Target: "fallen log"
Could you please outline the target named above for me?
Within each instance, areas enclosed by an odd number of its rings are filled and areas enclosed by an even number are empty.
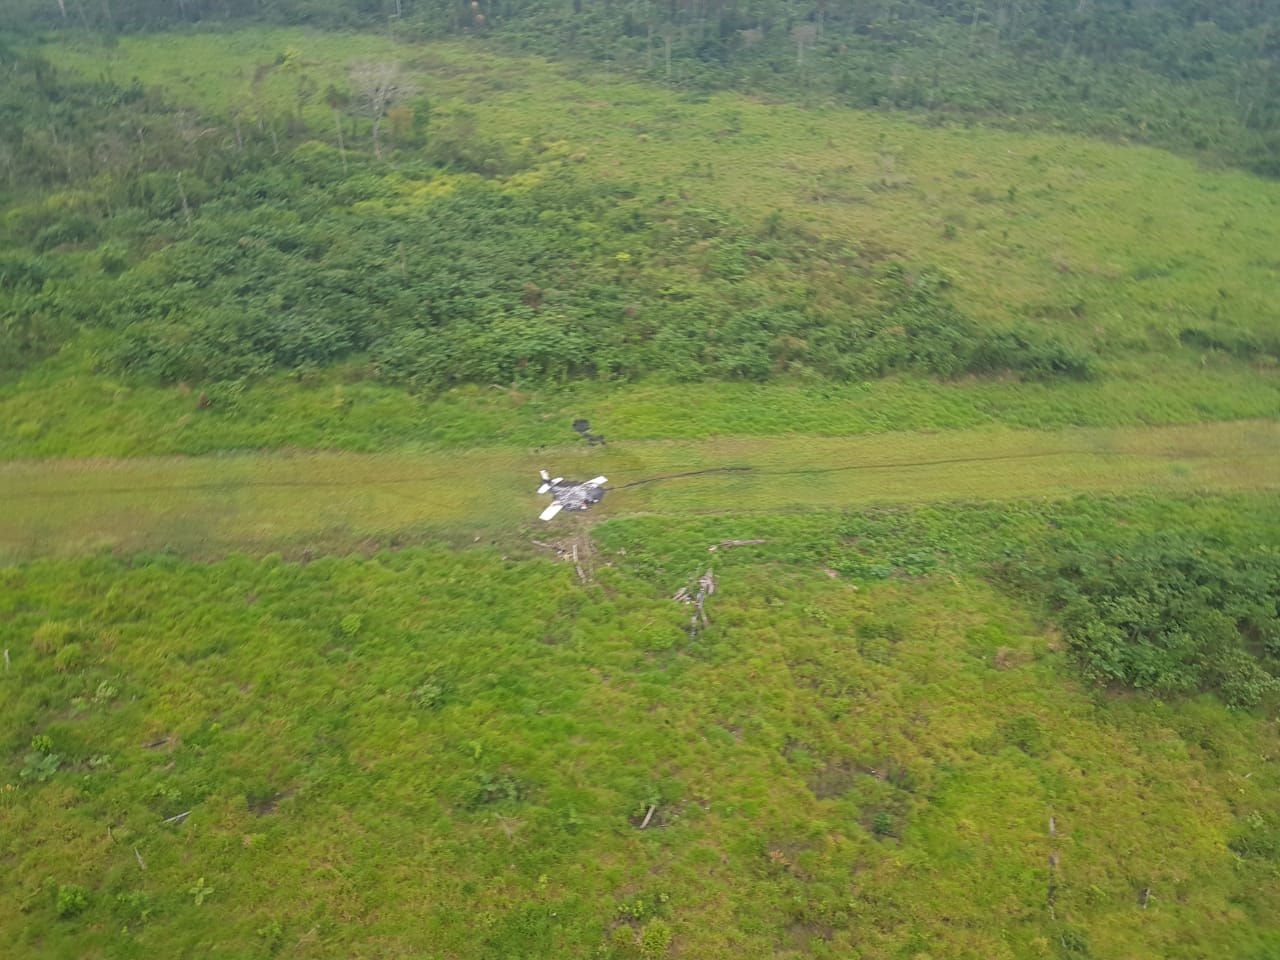
[[[718,549],[723,548],[727,549],[737,547],[763,544],[769,542],[767,539],[737,539],[733,540],[722,540],[717,544],[711,545],[708,549],[709,552],[714,552]]]

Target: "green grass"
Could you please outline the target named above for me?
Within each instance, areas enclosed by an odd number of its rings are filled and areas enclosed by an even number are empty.
[[[1266,829],[1275,781],[1275,728],[1202,699],[1179,705],[1100,699],[1071,679],[1061,648],[1019,609],[975,580],[948,575],[871,585],[826,577],[817,564],[723,555],[707,634],[687,640],[687,609],[669,601],[677,579],[606,548],[594,584],[578,586],[569,565],[429,546],[362,559],[329,557],[304,565],[236,557],[198,566],[167,557],[40,562],[1,572],[12,671],[0,677],[5,716],[0,830],[6,862],[0,920],[14,956],[280,955],[641,956],[638,937],[672,942],[649,956],[1069,957],[1061,943],[1086,943],[1093,955],[1266,956],[1278,937],[1275,864],[1227,848],[1244,831]],[[57,757],[45,779],[18,776],[33,755]],[[700,532],[669,527],[667,536],[693,548]],[[1058,853],[1052,916],[1046,863]],[[657,808],[649,829],[635,827],[651,804]]]
[[[536,158],[507,190],[565,168],[762,224],[776,211],[792,242],[944,268],[958,302],[983,325],[1034,324],[1103,358],[1097,381],[1051,384],[896,377],[872,382],[483,384],[423,398],[370,380],[364,363],[251,383],[158,387],[106,373],[110,342],[86,335],[0,391],[0,625],[0,933],[14,957],[278,956],[631,957],[1274,957],[1280,950],[1275,708],[1230,711],[1208,693],[1167,701],[1085,685],[1038,580],[1067,547],[1110,558],[1166,530],[1240,557],[1277,543],[1280,385],[1273,358],[1184,345],[1184,330],[1272,335],[1280,186],[1147,150],[1046,134],[921,127],[892,117],[720,95],[701,99],[461,43],[403,47],[383,38],[258,29],[121,38],[112,47],[52,40],[45,49],[70,70],[163,87],[173,101],[251,124],[300,110],[325,130],[327,106],[300,100],[301,80],[341,83],[354,60],[397,57],[414,69],[438,131],[471,117],[480,137]],[[540,524],[536,469],[607,474],[616,488],[592,514]],[[689,639],[689,609],[669,599],[711,566],[719,577],[705,634]],[[830,309],[832,264],[818,262],[792,279]],[[609,446],[570,445],[569,422],[585,415]],[[439,184],[400,179],[396,202],[423,204]],[[578,550],[587,581],[533,537]],[[669,473],[742,466],[752,469],[626,486]],[[21,204],[75,204],[67,194]]]
[[[584,182],[614,182],[677,199],[682,210],[730,211],[750,230],[777,213],[793,247],[814,247],[811,273],[768,281],[804,287],[817,310],[835,310],[844,294],[826,257],[835,248],[940,268],[954,280],[948,294],[984,325],[1026,324],[1100,356],[1101,377],[1090,383],[1027,384],[988,379],[941,383],[909,377],[842,386],[803,378],[771,385],[525,384],[467,388],[424,399],[369,380],[369,368],[356,361],[334,371],[256,380],[245,389],[209,384],[213,407],[198,407],[201,386],[159,387],[102,372],[113,346],[101,336],[81,338],[54,358],[0,388],[0,417],[16,426],[0,439],[2,458],[199,453],[228,448],[309,447],[375,451],[559,443],[565,421],[586,414],[607,434],[629,439],[806,433],[823,435],[974,427],[997,423],[1029,428],[1183,423],[1275,415],[1280,395],[1274,357],[1245,362],[1199,342],[1272,334],[1280,187],[1237,172],[1211,171],[1162,152],[1070,137],[976,129],[926,129],[902,119],[829,107],[758,102],[726,94],[701,99],[529,58],[506,57],[475,43],[401,45],[379,36],[258,29],[124,37],[110,47],[61,38],[44,49],[66,69],[127,84],[133,76],[222,124],[232,112],[248,123],[301,111],[320,132],[329,129],[328,107],[300,84],[346,84],[349,65],[370,58],[395,58],[409,66],[432,110],[428,135],[474,122],[475,136],[527,156],[533,167],[502,182],[516,192],[564,167]],[[390,163],[386,175],[402,205],[426,204],[443,183],[407,179]],[[692,262],[670,267],[673,281],[700,283]],[[76,201],[67,194],[22,201],[56,208]],[[291,67],[272,66],[289,51]]]
[[[955,276],[961,304],[991,323],[1030,315],[1052,325],[1080,325],[1104,339],[1144,339],[1159,351],[1185,326],[1208,321],[1262,331],[1271,315],[1280,235],[1280,184],[1237,172],[1202,170],[1193,161],[1150,148],[1115,145],[1078,137],[945,127],[929,130],[907,120],[815,103],[801,107],[724,94],[695,99],[599,73],[585,74],[538,59],[507,57],[476,43],[401,45],[380,37],[255,28],[250,31],[176,33],[123,38],[113,47],[53,45],[60,63],[85,75],[158,86],[173,99],[221,116],[238,109],[280,116],[300,109],[327,130],[324,102],[298,104],[299,77],[345,85],[348,65],[371,58],[400,60],[412,69],[440,127],[464,113],[482,136],[514,147],[524,141],[558,145],[551,157],[571,161],[592,177],[664,187],[698,202],[733,210],[751,222],[777,210],[817,234],[943,266]],[[297,51],[297,68],[270,71],[255,81],[255,68],[273,63],[290,49]],[[1070,314],[1076,304],[1084,304],[1083,319]]]
[[[156,387],[93,373],[87,361],[65,357],[0,388],[0,417],[15,427],[0,436],[0,459],[201,454],[230,449],[311,448],[374,452],[464,449],[491,445],[533,447],[564,443],[573,419],[584,416],[613,441],[797,434],[832,436],[1007,426],[1030,429],[1172,425],[1273,416],[1280,407],[1280,376],[1212,357],[1206,363],[1167,361],[1133,364],[1100,382],[1044,384],[983,380],[941,382],[907,376],[857,384],[580,384],[561,387],[459,387],[435,397],[417,397],[399,388],[362,381],[358,370],[271,379],[239,393],[211,387],[212,406],[200,408],[200,391],[185,387]]]
[[[617,489],[587,519],[655,513],[666,518],[692,514],[827,509],[859,504],[1065,496],[1091,492],[1158,491],[1169,492],[1269,490],[1280,476],[1280,426],[1271,420],[1153,429],[954,432],[830,438],[795,437],[619,442],[597,448],[560,446],[538,452],[498,447],[412,456],[298,452],[278,456],[238,455],[192,458],[19,462],[0,465],[0,493],[17,508],[0,517],[0,557],[17,558],[110,549],[170,549],[203,557],[241,548],[258,552],[406,541],[429,533],[507,538],[515,530],[544,528],[534,517],[545,503],[532,492],[540,467],[581,478],[603,472]],[[630,487],[633,482],[681,472],[741,467],[747,471],[716,473]]]

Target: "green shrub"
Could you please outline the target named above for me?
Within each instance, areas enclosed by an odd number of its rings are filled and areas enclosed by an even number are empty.
[[[79,915],[89,908],[89,898],[88,893],[83,887],[72,884],[59,886],[57,891],[55,908],[58,916],[64,919],[69,919]]]
[[[1087,958],[1091,956],[1091,952],[1087,938],[1083,932],[1073,927],[1063,927],[1059,933],[1058,939],[1061,955],[1066,958]]]
[[[1246,360],[1254,360],[1266,357],[1275,358],[1280,357],[1280,336],[1261,336],[1251,331],[1219,324],[1209,324],[1204,326],[1185,328],[1179,334],[1180,342],[1186,346],[1202,350],[1221,351]]]
[[[262,942],[265,949],[270,953],[276,953],[284,943],[284,928],[278,919],[272,919],[256,929],[256,935]]]
[[[64,218],[40,231],[34,239],[33,244],[36,250],[43,253],[57,246],[83,244],[95,239],[98,234],[98,225],[88,215],[76,214]]]
[[[32,640],[32,647],[40,653],[55,653],[79,636],[77,628],[69,622],[59,621],[43,622],[35,631]]]
[[[861,380],[909,370],[941,377],[1012,372],[1028,380],[1085,379],[1094,373],[1092,357],[1034,330],[990,331],[963,314],[950,299],[951,279],[935,268],[909,272],[898,264],[874,272],[832,241],[819,252],[846,272],[832,290],[837,306],[820,309],[780,280],[751,283],[762,239],[724,212],[700,209],[670,213],[659,201],[618,207],[634,190],[581,183],[566,173],[522,191],[466,177],[419,208],[382,209],[398,201],[397,183],[363,173],[322,184],[311,184],[296,165],[238,178],[235,194],[206,206],[186,237],[120,275],[95,323],[128,318],[113,347],[112,361],[125,372],[162,381],[236,381],[281,369],[304,371],[365,355],[376,378],[429,392],[460,383],[507,383],[592,377],[762,381],[797,371],[843,380]],[[810,238],[797,235],[770,240],[771,258],[802,271],[813,255]],[[700,269],[700,281],[672,282],[672,263]],[[361,213],[333,205],[345,193]]]
[[[885,837],[894,835],[895,829],[895,819],[891,814],[885,811],[880,811],[873,816],[872,823],[872,831],[876,836]]]
[[[0,253],[0,291],[16,291],[39,292],[47,281],[59,275],[62,271],[58,270],[53,259],[10,253]]]
[[[1256,811],[1244,816],[1227,844],[1241,858],[1280,861],[1280,826],[1262,814]]]
[[[473,779],[470,792],[467,798],[468,806],[478,807],[501,802],[516,802],[522,799],[527,791],[524,784],[509,774],[501,772],[482,772]]]
[[[1267,549],[1233,554],[1190,537],[1167,534],[1125,545],[1123,549],[1101,553],[1079,548],[1063,553],[1050,576],[1059,618],[1087,673],[1096,679],[1163,694],[1186,693],[1201,689],[1215,690],[1230,706],[1253,707],[1280,688],[1280,663],[1272,639],[1280,634],[1280,555]]]
[[[81,664],[84,658],[84,648],[79,642],[71,642],[59,649],[54,657],[53,665],[55,670],[61,673],[67,673],[75,671]]]
[[[434,675],[426,678],[412,693],[411,700],[415,707],[424,710],[431,710],[439,708],[444,702],[448,689],[448,683]]]
[[[117,894],[114,900],[112,908],[113,915],[122,922],[128,924],[144,924],[150,919],[153,909],[151,896],[146,891],[136,890]]]
[[[1002,725],[1001,732],[1006,742],[1031,756],[1043,755],[1045,747],[1045,737],[1043,728],[1038,719],[1030,715],[1020,715]]]
[[[631,927],[621,924],[613,929],[610,936],[610,940],[614,950],[623,955],[630,953],[635,949],[637,937]]]
[[[57,771],[61,765],[61,757],[56,754],[35,752],[27,755],[24,760],[24,765],[19,774],[21,779],[41,783],[48,781]]]
[[[199,877],[195,883],[189,888],[188,893],[193,899],[194,905],[201,906],[211,896],[216,892],[214,887],[208,884],[204,877]]]
[[[669,925],[661,919],[655,919],[648,922],[644,927],[640,935],[640,954],[646,960],[659,960],[667,955],[673,938],[673,932]]]

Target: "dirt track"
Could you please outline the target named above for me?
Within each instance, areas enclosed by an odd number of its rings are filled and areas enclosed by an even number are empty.
[[[1280,489],[1280,422],[1269,420],[1156,428],[1044,432],[1003,430],[824,438],[712,438],[699,442],[618,442],[604,448],[568,447],[536,453],[498,447],[465,452],[371,455],[330,452],[242,454],[194,458],[30,461],[0,464],[0,561],[109,549],[170,549],[203,556],[237,549],[258,552],[315,543],[320,546],[402,534],[486,534],[534,526],[543,502],[533,491],[542,465],[569,476],[606,473],[613,491],[592,517],[644,512],[683,514],[702,512],[836,508],[868,503],[1067,496],[1075,493],[1157,491],[1179,493]]]

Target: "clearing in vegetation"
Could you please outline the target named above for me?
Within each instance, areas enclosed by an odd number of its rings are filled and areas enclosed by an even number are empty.
[[[23,6],[19,19],[51,30],[0,41],[0,715],[0,937],[14,956],[755,958],[1272,958],[1280,954],[1280,565],[1279,184],[1156,150],[1082,138],[1079,131],[1120,133],[1260,171],[1274,170],[1275,43],[1255,4],[1164,5],[1147,19],[1101,0],[1064,15],[1024,5],[682,5],[400,4],[392,27],[369,34],[210,23],[250,13],[247,2],[114,3],[66,11],[107,36],[72,29],[52,4]],[[537,469],[611,478],[615,488],[590,515],[538,522]],[[346,24],[366,14],[322,0],[278,0],[253,15]],[[588,415],[608,446],[570,445],[570,422]],[[677,597],[715,579],[699,620]],[[165,34],[141,30],[177,18],[203,22]]]
[[[614,489],[590,517],[650,513],[673,517],[690,514],[828,509],[883,503],[1068,496],[1087,492],[1165,491],[1169,493],[1266,490],[1280,486],[1280,426],[1274,421],[1248,421],[1145,430],[981,431],[917,435],[899,433],[873,438],[788,438],[615,442],[598,448],[553,447],[534,453],[499,448],[409,456],[295,452],[272,456],[234,454],[208,458],[31,461],[0,464],[0,495],[15,508],[0,518],[0,557],[57,556],[104,549],[167,550],[204,557],[241,549],[257,553],[321,543],[327,548],[473,532],[506,540],[514,527],[543,528],[534,518],[544,504],[533,494],[544,466],[565,475],[609,475]],[[566,516],[545,529],[584,521]]]

